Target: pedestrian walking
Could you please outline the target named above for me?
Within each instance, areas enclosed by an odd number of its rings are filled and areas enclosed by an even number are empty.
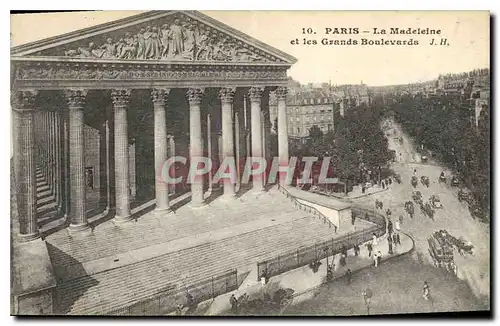
[[[397,238],[397,244],[400,245],[401,245],[401,242],[400,235],[398,232],[396,236]]]
[[[358,256],[360,251],[360,248],[358,244],[357,243],[354,247],[354,250],[355,256]]]
[[[378,261],[379,263],[378,257],[378,253],[374,253],[373,257],[374,263],[374,267],[377,268],[378,266]]]
[[[352,279],[351,276],[352,278],[352,273],[350,269],[348,269],[346,273],[346,276],[347,284],[350,284]]]
[[[382,255],[380,251],[378,251],[377,254],[377,259],[379,265],[381,263]]]
[[[389,185],[392,185],[392,178],[389,178],[388,181],[389,181]]]
[[[377,237],[375,233],[373,233],[372,236],[372,244],[374,247],[378,245],[378,241]]]
[[[393,239],[392,240],[394,241],[392,241],[395,247],[397,244],[397,233],[394,233],[393,235]]]
[[[383,180],[381,183],[382,184],[382,188],[385,189],[385,184]]]
[[[231,305],[231,311],[233,314],[237,314],[238,302],[238,301],[234,294],[232,294],[229,300]]]
[[[368,213],[365,213],[365,219],[366,221],[370,221],[370,218]]]
[[[368,257],[372,257],[371,256],[373,250],[373,246],[371,242],[368,242],[366,245],[368,252]]]
[[[345,266],[346,264],[346,257],[345,253],[342,253],[340,260],[340,264],[341,266]]]
[[[388,252],[391,256],[393,253],[393,241],[391,236],[389,235],[387,239],[388,243]]]
[[[387,231],[389,235],[390,236],[393,232],[393,225],[391,220],[389,217],[387,227]]]
[[[365,194],[366,189],[364,185],[362,187],[362,194]]]
[[[351,221],[353,226],[355,223],[355,219],[356,219],[355,215],[351,213]]]
[[[430,298],[430,289],[428,284],[427,281],[424,281],[423,290],[423,296],[424,300],[429,300]]]
[[[395,230],[399,232],[400,230],[401,232],[401,227],[399,219],[396,219],[395,222]]]

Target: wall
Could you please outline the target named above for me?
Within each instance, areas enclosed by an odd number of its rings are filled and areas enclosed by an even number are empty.
[[[100,179],[101,181],[100,173],[101,175],[100,166],[100,135],[98,130],[88,125],[84,125],[85,169],[89,168],[93,168],[93,188],[86,187],[86,204],[87,210],[91,210],[97,206],[100,201]],[[103,173],[107,173],[104,170]]]
[[[17,304],[16,311],[13,313],[16,315],[49,315],[53,314],[53,289],[48,289],[37,292],[19,296],[14,300],[17,300]]]
[[[345,209],[339,212],[340,218],[340,224],[339,229],[350,228],[352,227],[352,210],[350,209]]]
[[[311,203],[307,201],[297,198],[296,199],[299,203],[307,205],[312,207],[316,209],[322,214],[326,216],[330,221],[331,223],[340,228],[341,225],[343,224],[341,220],[340,212],[331,208],[330,208],[316,204]]]

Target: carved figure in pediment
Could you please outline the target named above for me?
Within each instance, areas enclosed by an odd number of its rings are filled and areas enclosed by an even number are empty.
[[[134,59],[136,56],[137,52],[137,48],[138,42],[136,38],[129,33],[126,33],[123,42],[120,53],[119,58],[126,59]]]
[[[194,60],[196,40],[196,36],[195,27],[193,24],[185,24],[184,27],[184,31],[185,35],[184,44],[183,58],[185,59]]]
[[[262,57],[260,55],[252,53],[249,49],[243,47],[239,47],[236,51],[236,56],[238,59],[238,61],[250,62],[251,61],[257,61],[262,60]]]
[[[160,35],[160,40],[162,48],[161,54],[161,58],[166,58],[169,56],[169,52],[171,48],[170,46],[171,38],[171,32],[170,28],[167,24],[163,24],[161,28]]]
[[[104,50],[103,56],[101,57],[106,58],[112,58],[116,57],[117,52],[116,51],[116,44],[114,43],[113,42],[112,38],[107,38],[106,43],[100,47]]]
[[[171,30],[171,52],[172,56],[180,56],[183,54],[184,50],[184,40],[186,39],[185,32],[183,26],[180,25],[180,19],[176,18],[170,28]]]
[[[103,55],[105,51],[101,49],[96,48],[95,44],[92,42],[90,42],[88,48],[79,47],[78,50],[80,54],[80,56],[86,57],[90,57],[101,58]]]
[[[138,42],[137,49],[137,54],[136,58],[139,59],[145,59],[145,39],[144,37],[145,29],[143,28],[142,27],[137,35],[137,44]]]
[[[160,37],[159,32],[157,27],[150,28],[149,26],[148,26],[144,35],[146,48],[145,46],[145,55],[146,59],[157,59],[160,57],[161,53],[161,48]]]
[[[198,41],[198,47],[196,56],[196,60],[212,60],[213,50],[208,31],[204,31],[204,32],[200,34]]]

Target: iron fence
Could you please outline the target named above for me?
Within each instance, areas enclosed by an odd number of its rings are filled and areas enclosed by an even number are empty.
[[[148,298],[106,313],[106,315],[125,316],[146,316],[165,315],[175,311],[179,304],[186,306],[188,305],[187,292],[191,295],[194,304],[198,304],[202,302],[216,297],[222,294],[236,290],[238,288],[237,271],[233,270],[223,274],[200,281],[183,289],[176,288],[156,294]]]
[[[279,255],[271,259],[257,263],[258,278],[265,274],[269,278],[297,268],[307,265],[311,263],[342,252],[343,249],[350,250],[356,245],[360,245],[370,240],[374,233],[378,238],[386,233],[386,219],[382,214],[366,209],[358,207],[352,207],[352,215],[357,218],[366,219],[376,224],[366,229],[365,229],[348,234],[306,247],[299,248],[294,251]],[[291,197],[293,205],[304,206],[317,212],[314,208],[309,207],[300,203],[290,194],[284,188],[280,187],[289,199]],[[323,214],[315,215],[324,218]]]

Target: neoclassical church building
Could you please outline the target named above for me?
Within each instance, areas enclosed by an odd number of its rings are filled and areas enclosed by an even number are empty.
[[[325,228],[326,218],[311,207],[307,213],[322,216],[323,222],[306,216],[296,207],[303,207],[276,189],[269,191],[264,178],[256,178],[247,186],[241,184],[241,162],[248,156],[270,158],[278,155],[280,162],[288,162],[287,107],[287,70],[296,62],[295,58],[196,11],[153,11],[11,48],[11,105],[13,117],[12,234],[12,314],[166,314],[179,305],[206,300],[238,288],[249,274],[260,271],[255,264],[286,249],[328,238],[350,218],[337,218]],[[213,185],[213,172],[188,184],[169,185],[159,176],[165,161],[174,156],[211,158],[215,168],[227,157],[234,157],[238,168],[236,182],[228,181]],[[269,99],[271,92],[277,103],[278,131],[276,151],[270,145]],[[176,165],[170,174],[185,176],[186,170]],[[339,216],[350,210],[348,205],[338,204]],[[302,230],[295,235],[289,230]]]

